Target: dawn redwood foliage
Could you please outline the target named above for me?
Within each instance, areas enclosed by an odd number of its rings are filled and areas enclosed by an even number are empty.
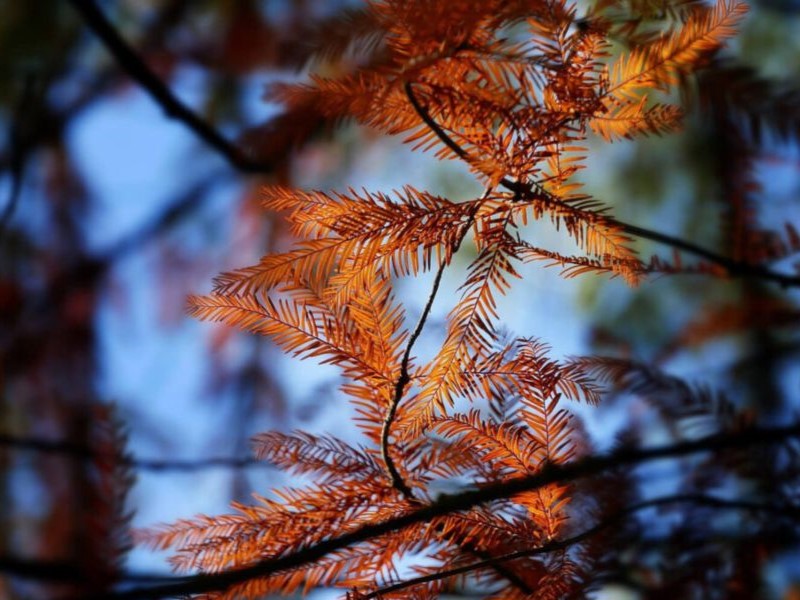
[[[200,517],[139,533],[139,539],[159,548],[175,548],[173,564],[179,571],[230,574],[185,590],[223,598],[248,597],[335,585],[351,598],[435,598],[445,592],[467,592],[497,599],[585,597],[609,582],[626,584],[654,597],[751,597],[759,590],[758,561],[748,554],[747,538],[757,540],[762,561],[780,549],[770,531],[797,537],[797,470],[794,445],[772,455],[770,497],[722,497],[710,493],[754,474],[740,454],[759,455],[757,450],[723,452],[712,444],[670,496],[644,499],[633,468],[594,468],[591,443],[569,405],[574,402],[598,403],[609,386],[649,396],[671,425],[697,418],[713,433],[735,435],[753,425],[723,397],[631,361],[588,357],[560,362],[549,357],[547,344],[530,337],[509,340],[499,334],[496,301],[519,277],[519,264],[560,265],[565,276],[610,274],[638,286],[650,274],[752,277],[795,286],[797,278],[774,272],[752,258],[764,254],[754,242],[732,259],[614,219],[600,201],[585,194],[576,178],[589,149],[581,144],[591,134],[608,141],[669,132],[679,126],[683,112],[665,94],[709,62],[747,11],[740,1],[651,3],[646,1],[599,0],[582,14],[567,0],[372,0],[364,12],[350,14],[321,34],[320,53],[368,55],[360,68],[335,78],[313,77],[310,83],[276,86],[271,93],[291,109],[308,107],[330,119],[352,118],[445,159],[463,160],[486,189],[482,195],[459,203],[409,186],[393,191],[309,191],[274,186],[264,191],[264,207],[285,214],[298,240],[293,249],[218,277],[212,294],[190,298],[191,314],[268,336],[289,354],[339,366],[363,437],[355,445],[332,436],[271,432],[254,437],[256,455],[292,473],[311,475],[312,485],[278,490],[229,515]],[[471,243],[477,250],[449,315],[443,343],[430,362],[420,363],[413,348],[425,325],[443,273],[459,249]],[[411,323],[392,292],[395,278],[434,271],[432,289],[419,321]],[[546,218],[573,240],[583,253],[567,256],[523,237],[521,225]],[[642,259],[634,249],[637,236],[673,245],[698,260]],[[644,531],[637,512],[673,508],[684,523],[674,531]],[[716,526],[732,512],[748,521],[736,542],[726,543]],[[798,249],[796,230],[788,223],[784,254]],[[501,495],[504,484],[524,479],[539,483]],[[558,471],[574,464],[593,466],[585,471]]]

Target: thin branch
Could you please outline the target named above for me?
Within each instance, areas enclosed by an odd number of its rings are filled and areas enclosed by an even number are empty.
[[[393,424],[398,406],[402,399],[406,386],[411,380],[409,369],[412,349],[423,330],[439,288],[444,271],[449,262],[443,260],[438,267],[431,290],[425,306],[405,348],[400,367],[400,373],[396,382],[393,397],[383,422],[381,433],[381,455],[392,485],[396,489],[408,500],[418,505],[419,501],[398,470],[391,455],[389,441]],[[473,223],[475,215],[481,204],[490,194],[492,188],[487,188],[484,194],[470,214],[461,234],[454,245],[451,256],[457,252]],[[497,565],[496,571],[524,593],[532,593],[524,581],[512,571],[502,565]],[[458,544],[463,550],[483,559],[487,558],[488,554],[477,548],[471,543],[462,541]]]
[[[201,139],[222,156],[232,166],[245,173],[266,174],[274,172],[274,164],[258,162],[245,155],[242,150],[223,137],[220,133],[177,98],[171,91],[121,36],[93,0],[69,0],[73,7],[81,16],[84,22],[94,33],[113,57],[119,66],[124,71],[146,91],[164,110],[168,116],[184,123]]]
[[[560,540],[555,540],[535,548],[507,553],[474,563],[398,582],[358,597],[362,600],[369,600],[415,586],[452,577],[485,568],[490,568],[513,560],[561,551],[586,540],[619,523],[637,512],[650,508],[676,504],[691,504],[710,507],[720,510],[734,510],[754,512],[766,512],[772,514],[781,514],[800,519],[800,507],[775,505],[742,500],[726,499],[700,494],[681,494],[652,499],[640,502],[620,510],[608,518],[576,535]]]
[[[731,259],[686,240],[634,225],[606,216],[601,216],[603,222],[610,226],[630,235],[649,240],[698,256],[724,268],[731,277],[739,276],[756,278],[775,282],[784,287],[800,287],[800,276],[793,276],[773,271],[765,267]],[[406,95],[420,118],[449,149],[462,159],[471,164],[473,160],[469,153],[453,140],[431,116],[415,95],[411,83],[407,82],[405,86]],[[504,177],[499,183],[507,189],[525,198],[535,197],[547,204],[557,207],[564,205],[559,200],[534,183],[514,181]],[[595,220],[600,215],[594,214]]]
[[[348,533],[322,541],[317,544],[283,556],[263,560],[244,568],[217,573],[195,575],[173,584],[136,588],[100,597],[111,600],[153,599],[185,594],[194,594],[224,590],[233,585],[309,564],[335,551],[449,514],[467,510],[488,502],[508,498],[520,493],[534,490],[553,483],[566,483],[622,467],[629,467],[661,459],[673,458],[701,453],[762,445],[780,444],[792,438],[800,438],[800,422],[785,427],[755,428],[734,433],[713,435],[692,441],[646,449],[624,449],[605,456],[591,456],[572,463],[561,465],[547,464],[536,474],[489,485],[452,495],[443,495],[431,504],[381,522],[368,524]]]
[[[0,243],[5,243],[5,234],[18,205],[28,160],[32,147],[30,130],[31,124],[37,120],[40,107],[34,92],[35,80],[32,74],[28,74],[25,79],[14,113],[9,129],[9,161],[10,189],[8,199],[0,215]]]
[[[674,504],[685,503],[725,510],[738,510],[783,515],[793,518],[800,517],[800,507],[768,504],[743,500],[725,499],[699,494],[684,494],[657,498],[641,502],[625,508],[594,526],[568,538],[551,542],[533,549],[505,554],[460,567],[395,583],[362,596],[363,600],[367,600],[414,586],[462,574],[486,567],[495,567],[515,559],[560,551],[581,542],[622,521],[629,516],[644,509]],[[43,560],[5,555],[0,557],[0,572],[14,577],[42,582],[69,583],[80,583],[86,580],[79,566],[69,562],[53,560]],[[173,584],[177,581],[185,581],[190,578],[163,574],[134,572],[121,572],[117,574],[117,581],[128,583]]]
[[[77,582],[83,580],[75,564],[62,561],[44,561],[7,556],[0,556],[0,572],[27,579],[33,579],[44,582]]]
[[[447,263],[443,260],[438,267],[428,299],[414,330],[410,337],[402,359],[399,376],[395,384],[394,394],[382,424],[380,446],[382,458],[392,485],[396,489],[408,500],[417,500],[413,492],[400,474],[391,455],[389,442],[392,425],[396,416],[396,412],[410,378],[408,370],[412,348],[421,333],[429,314],[438,291],[442,276]]]
[[[432,287],[425,306],[413,331],[410,336],[402,357],[399,376],[395,384],[394,394],[384,419],[381,434],[381,454],[393,487],[400,491],[402,495],[408,499],[415,499],[413,492],[400,475],[391,456],[389,440],[397,409],[404,393],[406,385],[410,382],[409,368],[412,350],[426,323],[439,288],[443,273],[450,261],[442,260],[436,272]],[[457,252],[474,221],[475,215],[481,204],[492,192],[489,187],[471,212],[467,221],[451,252],[451,256]]]
[[[56,560],[46,560],[5,555],[0,555],[0,572],[13,577],[40,582],[65,583],[86,583],[89,578],[86,572],[82,570],[82,566],[73,562]],[[119,581],[142,584],[147,583],[152,585],[161,583],[170,582],[174,583],[178,578],[169,574],[118,572],[115,577]]]
[[[252,457],[211,457],[197,460],[156,460],[134,459],[123,460],[122,462],[137,470],[157,472],[170,471],[191,472],[215,468],[234,469],[243,469],[256,467],[263,468],[271,468],[271,465],[258,460]]]
[[[118,463],[140,471],[151,471],[158,472],[175,471],[190,472],[214,468],[240,469],[254,467],[269,467],[270,465],[251,457],[213,457],[196,460],[172,460],[136,459],[126,455],[122,455],[116,458]],[[0,446],[11,449],[59,456],[63,456],[82,461],[89,461],[99,457],[98,453],[86,446],[66,441],[54,441],[35,438],[16,437],[0,434]]]

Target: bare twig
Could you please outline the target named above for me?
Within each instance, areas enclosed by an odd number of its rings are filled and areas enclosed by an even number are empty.
[[[212,457],[195,460],[172,460],[138,459],[123,455],[116,458],[119,463],[140,471],[152,471],[156,472],[177,471],[190,472],[214,468],[240,469],[254,467],[269,467],[269,464],[251,457]],[[35,438],[17,437],[6,435],[0,435],[0,447],[21,451],[32,452],[59,456],[63,456],[77,460],[94,460],[98,454],[89,447],[67,441],[57,441]]]
[[[137,53],[124,40],[93,0],[70,0],[71,4],[80,15],[85,23],[95,34],[114,58],[121,69],[142,87],[164,110],[167,115],[183,123],[234,167],[243,173],[262,174],[273,173],[274,164],[256,161],[244,154],[242,150],[223,137],[220,133],[177,98],[157,75],[148,67]]]
[[[88,578],[86,573],[79,564],[66,561],[40,559],[7,555],[0,555],[0,572],[17,578],[46,583],[85,583]],[[152,585],[169,582],[173,583],[180,578],[167,574],[119,572],[116,579],[123,582],[143,584],[148,583]]]
[[[5,234],[18,205],[29,154],[32,147],[30,136],[31,123],[36,121],[37,116],[38,107],[34,92],[35,82],[33,75],[29,74],[25,79],[9,129],[9,155],[10,189],[8,199],[0,215],[0,242],[4,242]]]
[[[419,504],[419,500],[405,481],[396,466],[390,452],[390,436],[397,409],[402,399],[406,386],[410,381],[409,367],[413,348],[423,330],[439,288],[442,276],[449,261],[442,260],[435,275],[431,291],[418,321],[408,340],[401,362],[400,373],[395,385],[394,395],[385,416],[381,432],[381,455],[393,487],[399,491],[404,497],[415,504]],[[512,571],[503,565],[498,565],[495,569],[499,574],[525,593],[532,592],[525,582]],[[476,212],[480,208],[481,202],[477,202],[451,252],[451,256],[457,252],[473,223]],[[461,542],[460,545],[463,550],[483,559],[488,558],[487,554],[468,542]],[[492,191],[488,187],[480,201],[485,200]]]
[[[431,291],[418,321],[407,342],[401,362],[399,375],[395,385],[394,394],[384,419],[381,434],[381,454],[393,486],[407,498],[414,499],[414,494],[399,473],[390,454],[390,447],[389,440],[397,409],[405,391],[405,387],[410,381],[409,367],[413,348],[423,330],[439,288],[443,272],[450,261],[442,260],[435,275]],[[457,252],[474,221],[475,215],[482,202],[477,202],[451,251],[451,256]],[[491,188],[488,188],[481,199],[486,199],[491,192]]]
[[[172,584],[139,587],[100,597],[114,600],[153,599],[185,594],[193,594],[224,590],[233,585],[311,563],[335,551],[446,515],[463,511],[488,502],[508,498],[520,493],[537,489],[549,484],[570,482],[622,467],[629,467],[656,460],[753,446],[779,444],[793,438],[800,438],[800,422],[785,427],[755,428],[734,433],[716,435],[677,444],[646,449],[624,449],[605,456],[592,456],[564,465],[547,464],[536,474],[489,485],[452,495],[444,495],[431,504],[381,522],[365,525],[355,530],[283,556],[263,560],[248,567],[217,573],[192,576]]]
[[[773,271],[765,267],[731,259],[686,240],[659,232],[627,223],[608,216],[602,216],[592,213],[592,219],[602,218],[602,222],[629,235],[650,240],[692,254],[724,268],[731,277],[749,277],[775,282],[784,287],[800,287],[800,276],[793,276]],[[446,133],[442,128],[431,116],[416,96],[411,83],[407,82],[405,86],[406,95],[420,118],[449,149],[469,164],[474,158]],[[555,208],[563,207],[563,203],[535,184],[503,178],[499,181],[502,186],[524,198],[536,198]]]

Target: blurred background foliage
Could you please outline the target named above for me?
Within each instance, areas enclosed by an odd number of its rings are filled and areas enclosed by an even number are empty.
[[[0,368],[3,398],[0,410],[0,568],[19,574],[28,568],[42,575],[92,564],[94,573],[111,572],[126,550],[123,532],[104,531],[98,515],[134,513],[135,526],[224,510],[228,502],[281,483],[280,475],[248,459],[248,437],[267,428],[341,431],[350,427],[345,412],[328,401],[337,394],[330,370],[286,358],[263,340],[186,319],[183,310],[186,294],[207,291],[215,273],[255,262],[260,255],[288,244],[280,219],[259,209],[259,188],[269,182],[337,190],[349,185],[385,190],[408,183],[457,199],[475,194],[475,184],[460,165],[442,163],[352,124],[329,124],[311,110],[286,113],[263,97],[270,81],[303,79],[310,70],[333,74],[371,58],[351,53],[314,58],[322,40],[339,45],[358,22],[359,3],[324,0],[120,0],[96,3],[146,67],[232,149],[227,156],[157,102],[106,49],[76,9],[83,1],[1,0],[0,9],[0,233]],[[580,179],[623,220],[689,239],[733,257],[751,252],[733,240],[734,227],[751,232],[752,245],[788,238],[783,224],[800,222],[800,7],[795,0],[764,0],[755,6],[735,41],[697,81],[687,82],[682,93],[689,108],[685,130],[675,135],[607,145],[592,139],[593,157]],[[798,292],[749,279],[716,280],[708,276],[656,276],[636,289],[592,275],[566,280],[537,265],[503,305],[505,326],[516,334],[541,337],[558,355],[596,353],[630,357],[724,389],[756,414],[777,419],[800,409]],[[617,433],[648,439],[660,433],[645,408],[629,397],[585,416],[601,447]],[[800,555],[769,564],[770,590],[791,595]],[[41,581],[0,575],[0,598],[41,593]],[[400,284],[412,318],[419,310],[422,280]],[[126,565],[135,570],[159,570],[159,559],[134,551]],[[774,267],[796,272],[797,254],[774,252]],[[96,458],[107,445],[127,454],[110,464]],[[640,242],[641,253],[672,257],[669,250]],[[125,501],[120,471],[138,476]],[[537,233],[556,245],[560,236],[543,226]],[[124,448],[115,423],[120,423],[129,440]],[[447,306],[434,315],[441,327]]]

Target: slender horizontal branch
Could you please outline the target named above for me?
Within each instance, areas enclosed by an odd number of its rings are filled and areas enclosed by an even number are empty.
[[[429,582],[455,576],[486,567],[495,567],[512,560],[559,551],[581,542],[622,521],[628,516],[648,508],[683,503],[725,510],[737,510],[753,512],[766,512],[776,515],[784,515],[795,518],[800,517],[800,507],[766,504],[749,501],[724,499],[698,494],[684,494],[661,497],[641,502],[622,509],[610,517],[576,535],[527,550],[501,555],[460,567],[395,583],[364,595],[365,600]],[[47,560],[7,555],[0,555],[0,572],[10,576],[37,582],[68,583],[79,584],[86,581],[80,566],[67,561]],[[134,583],[155,585],[185,581],[190,578],[164,574],[133,572],[120,572],[117,576],[118,581],[130,584]]]
[[[753,512],[764,512],[772,514],[781,514],[795,518],[800,518],[800,506],[788,506],[733,499],[727,499],[701,494],[679,494],[646,500],[621,509],[606,519],[579,533],[564,539],[552,541],[538,547],[504,554],[470,564],[398,582],[381,588],[359,597],[363,600],[369,600],[412,587],[472,572],[479,569],[496,567],[510,561],[560,551],[582,542],[619,523],[637,512],[650,508],[678,504],[690,504],[709,507],[719,510],[731,510]]]
[[[649,240],[692,254],[724,268],[729,276],[751,277],[775,282],[784,287],[800,287],[800,277],[780,273],[759,265],[738,261],[714,252],[687,240],[624,222],[613,217],[603,216],[603,222],[629,235]],[[406,95],[420,118],[433,132],[439,140],[459,157],[469,163],[472,159],[468,152],[449,136],[424,107],[414,93],[412,84],[408,81],[405,85]],[[520,181],[513,181],[505,177],[498,182],[507,189],[524,197],[536,197],[555,207],[562,203],[556,198],[552,197],[534,184]]]
[[[11,556],[0,556],[0,572],[24,579],[29,579],[43,582],[76,583],[82,580],[80,571],[74,563],[63,561],[30,559]]]
[[[0,573],[16,578],[44,583],[68,583],[77,584],[86,583],[89,578],[84,570],[85,566],[73,562],[62,560],[51,560],[5,555],[0,555]],[[137,572],[120,572],[116,574],[116,579],[121,582],[154,585],[179,580],[174,575]]]
[[[274,172],[274,164],[256,161],[245,155],[242,150],[227,140],[214,128],[178,99],[157,75],[151,70],[137,53],[125,41],[99,8],[94,0],[69,0],[84,22],[94,33],[113,57],[120,68],[124,71],[146,91],[164,110],[167,115],[185,124],[201,139],[222,156],[232,166],[245,173],[265,174]]]
[[[124,455],[117,458],[119,463],[141,471],[180,471],[189,472],[213,468],[222,468],[237,469],[253,467],[268,467],[269,464],[251,457],[213,457],[195,460],[171,460],[137,459]],[[57,441],[34,438],[17,437],[0,434],[0,447],[23,451],[27,451],[68,457],[79,460],[89,461],[99,456],[92,449],[86,446],[66,441]]]
[[[365,525],[354,531],[332,538],[290,554],[257,562],[249,567],[212,574],[202,574],[189,577],[178,583],[130,589],[106,596],[109,600],[152,599],[180,595],[222,591],[233,585],[312,563],[335,551],[446,515],[470,509],[484,503],[512,497],[519,493],[534,490],[549,484],[570,482],[622,467],[629,467],[656,460],[673,458],[707,452],[762,445],[779,444],[793,438],[800,438],[800,422],[785,427],[755,428],[734,433],[714,435],[692,441],[646,449],[625,449],[603,456],[591,456],[566,465],[547,464],[536,474],[489,485],[452,495],[443,495],[431,504],[381,522]]]

